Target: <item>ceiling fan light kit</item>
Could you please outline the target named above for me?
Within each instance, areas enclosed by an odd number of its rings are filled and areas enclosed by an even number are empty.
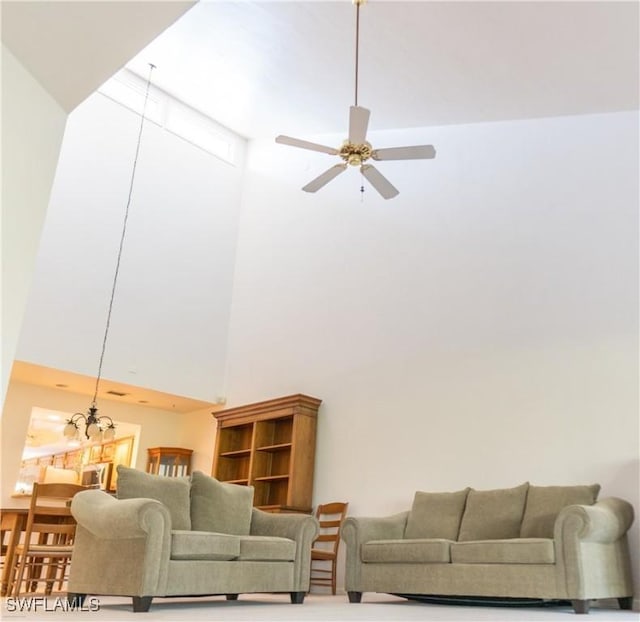
[[[358,105],[359,34],[359,9],[367,0],[352,0],[356,7],[355,84],[355,103],[350,108],[348,137],[338,149],[279,134],[275,139],[277,143],[340,157],[344,162],[335,165],[307,184],[302,189],[307,192],[315,192],[324,186],[351,166],[358,166],[362,175],[384,199],[391,199],[400,193],[379,170],[371,164],[365,163],[371,159],[376,161],[393,160],[434,159],[436,151],[432,145],[411,146],[374,149],[366,139],[370,115],[370,111]]]

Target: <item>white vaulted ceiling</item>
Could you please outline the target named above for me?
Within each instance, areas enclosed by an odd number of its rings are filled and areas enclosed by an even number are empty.
[[[361,9],[360,64],[360,105],[372,108],[371,129],[382,129],[493,121],[638,109],[638,2],[410,2],[369,0]],[[129,63],[129,67],[146,77],[148,61],[158,66],[153,82],[246,137],[302,132],[313,133],[343,131],[354,92],[355,7],[349,0],[330,2],[215,2],[200,2]]]
[[[315,133],[343,131],[354,92],[355,7],[350,0],[281,2],[267,0],[235,2],[204,0],[199,3],[178,1],[99,2],[75,1],[2,2],[2,39],[7,46],[68,112],[124,64],[146,78],[149,61],[155,64],[154,83],[248,138],[298,132]],[[487,2],[370,0],[361,8],[360,69],[360,105],[372,108],[371,130],[618,111],[638,108],[638,1]],[[147,48],[130,60],[147,43]]]
[[[2,41],[66,112],[70,112],[131,58],[194,4],[193,0],[145,1],[130,2],[96,1],[47,1],[3,1],[1,5]]]

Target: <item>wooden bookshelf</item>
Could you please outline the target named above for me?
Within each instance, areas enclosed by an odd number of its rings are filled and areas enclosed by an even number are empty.
[[[301,394],[289,396],[219,411],[212,413],[217,421],[217,430],[212,475],[221,481],[254,486],[254,506],[267,511],[311,512],[315,451],[317,415],[321,400]]]

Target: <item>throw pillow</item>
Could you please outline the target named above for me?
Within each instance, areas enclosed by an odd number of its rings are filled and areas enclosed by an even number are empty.
[[[575,504],[592,505],[596,500],[601,487],[598,483],[591,485],[563,486],[531,486],[529,492],[520,534],[524,538],[553,538],[555,520],[562,509],[567,506]]]
[[[419,491],[415,493],[413,505],[408,517],[404,535],[405,539],[441,538],[456,541],[469,488],[465,489],[455,492],[432,493]]]
[[[520,530],[529,483],[527,482],[514,488],[477,491],[473,489],[469,491],[458,537],[458,541],[502,539],[517,538],[520,534]]]
[[[168,508],[171,518],[173,530],[191,530],[190,507],[190,481],[188,477],[170,477],[151,474],[121,465],[117,465],[117,495],[118,499],[143,498],[150,498],[161,502]]]
[[[225,483],[196,470],[191,477],[191,524],[193,530],[238,535],[248,535],[250,531],[254,491],[253,487]]]

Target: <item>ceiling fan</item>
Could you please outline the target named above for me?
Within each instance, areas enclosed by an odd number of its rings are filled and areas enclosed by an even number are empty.
[[[410,146],[375,149],[366,139],[370,114],[370,110],[358,105],[358,71],[359,49],[359,15],[360,7],[367,0],[352,0],[356,7],[355,91],[355,103],[350,108],[348,137],[338,149],[282,135],[275,137],[277,143],[338,156],[344,161],[334,165],[302,188],[305,192],[315,192],[346,170],[350,166],[360,166],[360,172],[384,199],[391,199],[400,193],[379,170],[367,161],[371,159],[376,161],[393,160],[430,159],[435,157],[435,148],[431,145]]]

